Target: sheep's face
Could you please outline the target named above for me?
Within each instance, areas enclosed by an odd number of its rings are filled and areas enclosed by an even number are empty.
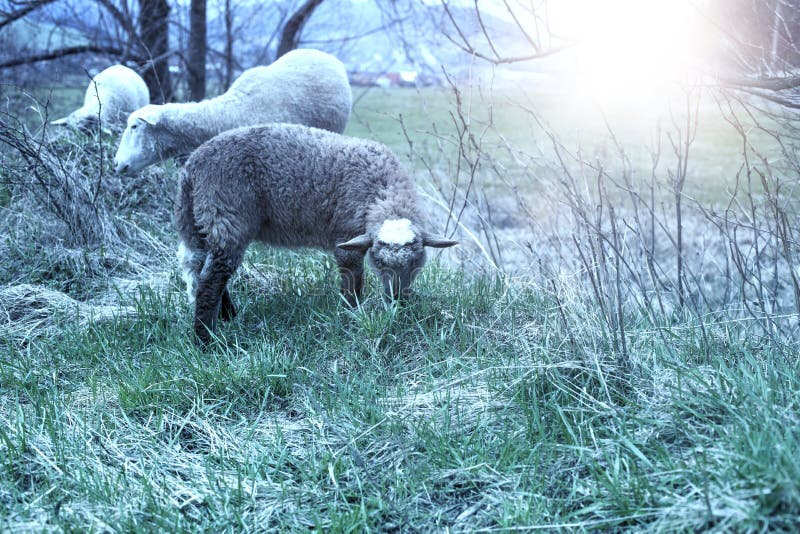
[[[158,116],[153,106],[148,105],[132,113],[128,118],[126,127],[122,135],[118,149],[114,159],[117,172],[125,174],[135,174],[148,166],[161,160],[163,151],[159,141],[162,127],[159,123]]]
[[[337,246],[346,250],[361,250],[365,252],[369,262],[381,281],[386,295],[393,299],[407,296],[410,292],[412,283],[421,270],[425,262],[425,246],[440,248],[453,246],[458,242],[431,236],[419,230],[408,218],[385,220],[373,235],[365,234]]]
[[[56,125],[63,125],[77,130],[86,135],[92,135],[96,133],[100,127],[101,121],[98,115],[97,109],[80,108],[66,117],[52,121],[51,124]],[[108,125],[103,124],[104,130],[108,130]]]
[[[88,134],[96,131],[100,123],[99,118],[95,115],[89,115],[80,117],[75,120],[76,124],[76,128],[82,132]]]
[[[425,260],[425,252],[421,234],[408,219],[393,219],[386,221],[380,226],[370,247],[366,252],[368,260],[381,281],[386,295],[395,299],[402,296],[406,296],[410,291],[411,285],[424,264]]]

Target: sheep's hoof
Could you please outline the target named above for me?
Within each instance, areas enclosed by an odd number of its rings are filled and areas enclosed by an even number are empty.
[[[211,333],[208,327],[204,324],[200,323],[196,323],[194,327],[195,340],[198,345],[202,348],[207,347],[211,342]]]

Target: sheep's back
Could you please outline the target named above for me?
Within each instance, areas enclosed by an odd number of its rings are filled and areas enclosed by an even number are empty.
[[[240,126],[280,122],[302,124],[339,133],[345,130],[352,104],[352,94],[344,65],[332,55],[313,50],[296,50],[287,54],[269,66],[260,66],[246,70],[231,86],[227,92],[219,97],[219,107],[225,112],[229,122],[236,126]]]
[[[134,71],[122,65],[114,65],[98,73],[89,84],[85,93],[83,109],[89,114],[96,114],[99,105],[102,118],[107,121],[118,122],[123,121],[132,112],[149,103],[149,93],[146,85],[142,78]]]
[[[321,130],[288,124],[273,124],[228,131],[205,143],[192,154],[186,165],[195,185],[195,204],[203,212],[218,212],[222,209],[248,220],[237,225],[251,230],[253,220],[258,228],[257,235],[248,235],[247,239],[259,239],[275,245],[333,248],[336,242],[365,232],[367,211],[375,200],[385,195],[388,186],[409,180],[390,151],[377,143],[349,138]]]

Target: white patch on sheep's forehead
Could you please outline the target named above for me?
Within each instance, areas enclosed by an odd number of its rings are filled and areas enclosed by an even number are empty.
[[[414,240],[415,234],[411,227],[411,220],[404,218],[400,219],[391,219],[384,221],[379,230],[377,237],[379,241],[389,244],[402,245],[408,244]]]
[[[182,278],[186,286],[189,303],[193,304],[195,300],[195,295],[197,283],[196,270],[196,265],[198,262],[198,253],[190,249],[181,240],[177,253],[178,259],[181,265],[182,273]]]

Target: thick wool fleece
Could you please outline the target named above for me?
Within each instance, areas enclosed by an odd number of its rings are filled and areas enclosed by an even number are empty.
[[[339,133],[343,132],[347,124],[352,105],[352,95],[345,67],[337,58],[324,52],[308,49],[299,49],[288,53],[270,65],[251,68],[244,72],[225,93],[217,97],[194,103],[175,103],[147,106],[132,116],[157,116],[157,127],[152,131],[162,159],[189,153],[204,142],[222,132],[242,126],[280,122],[302,124]]]
[[[200,147],[192,154],[181,173],[179,193],[176,208],[179,235],[189,249],[196,250],[222,249],[238,260],[251,241],[260,240],[273,245],[293,247],[311,247],[333,250],[337,244],[363,233],[376,234],[384,220],[404,218],[419,224],[421,217],[418,207],[415,186],[390,150],[382,145],[298,125],[274,124],[238,129],[223,133]]]
[[[113,65],[95,75],[86,89],[83,106],[64,118],[56,120],[53,124],[66,124],[78,128],[82,127],[88,122],[94,122],[99,117],[103,127],[112,129],[121,130],[124,126],[129,114],[138,109],[149,104],[149,91],[143,79],[134,70],[122,65]]]

